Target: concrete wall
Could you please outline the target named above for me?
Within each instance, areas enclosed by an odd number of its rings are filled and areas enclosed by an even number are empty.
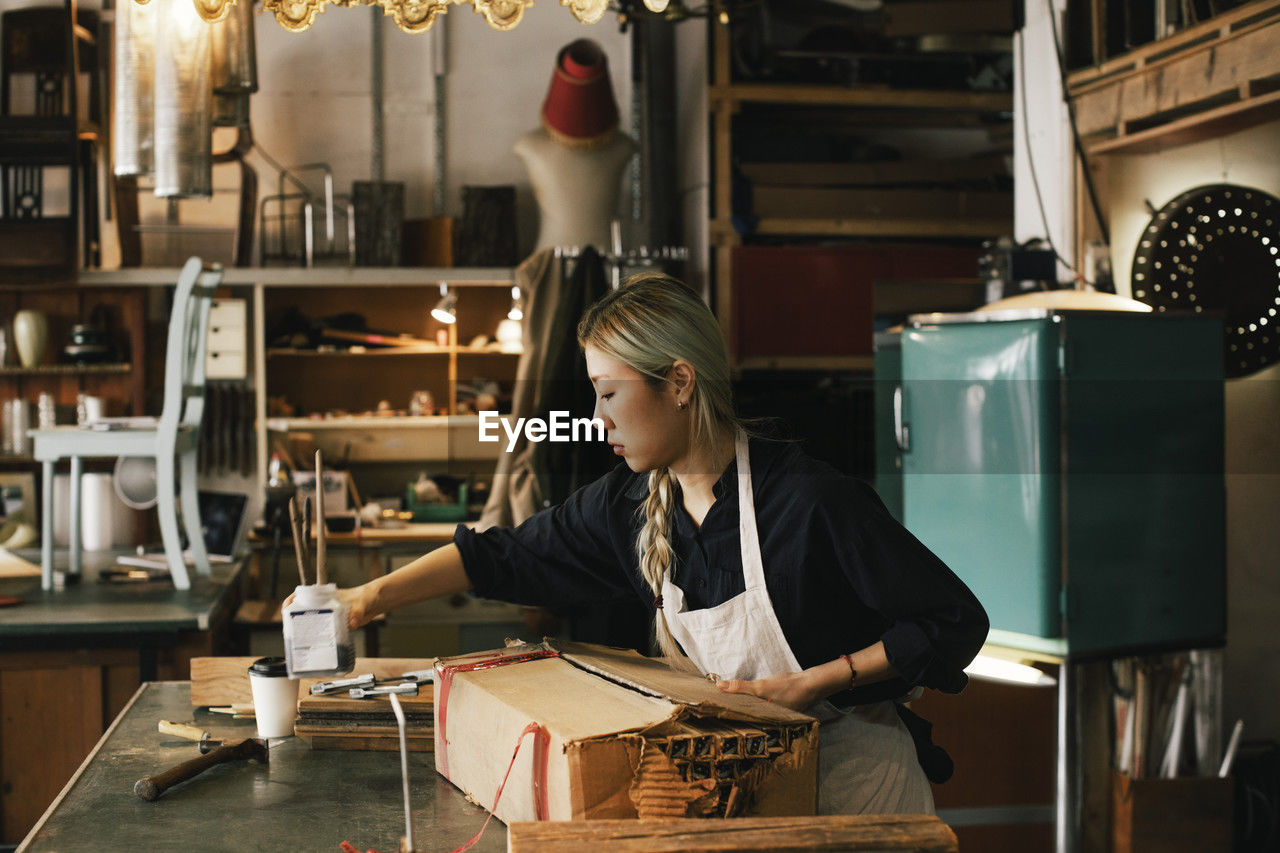
[[[1226,382],[1228,640],[1225,666],[1224,712],[1228,721],[1244,718],[1246,738],[1280,738],[1280,710],[1273,698],[1280,694],[1280,635],[1273,627],[1280,608],[1280,526],[1275,523],[1280,501],[1280,366],[1273,366],[1250,376]],[[1175,196],[1198,185],[1224,182],[1250,186],[1280,197],[1280,162],[1261,153],[1275,151],[1280,144],[1280,121],[1215,139],[1150,154],[1113,157],[1107,164],[1108,186],[1104,203],[1111,221],[1113,263],[1119,292],[1129,294],[1131,267],[1138,240],[1150,219],[1146,201],[1158,209]]]
[[[591,26],[580,24],[567,9],[551,2],[534,5],[512,31],[495,31],[467,5],[452,7],[427,34],[403,34],[379,9],[328,7],[304,33],[287,32],[259,7],[256,27],[260,91],[252,98],[252,125],[257,149],[249,160],[258,170],[263,194],[276,192],[276,170],[262,154],[285,166],[323,162],[333,168],[338,193],[350,193],[352,182],[371,178],[372,133],[371,54],[372,28],[376,22],[383,30],[385,179],[406,184],[406,217],[432,216],[436,108],[432,52],[439,49],[438,29],[444,34],[447,72],[445,95],[446,195],[442,215],[461,216],[461,186],[516,184],[520,256],[531,250],[537,234],[537,209],[521,162],[510,152],[518,136],[539,125],[540,109],[551,78],[557,51],[574,39],[587,37],[601,43],[607,57],[624,130],[631,107],[629,38],[621,33],[612,15]],[[213,201],[182,201],[180,215],[183,224],[210,224],[234,221],[237,179],[233,167],[217,170]],[[144,197],[143,221],[163,219],[165,204]],[[228,145],[234,134],[221,130],[214,147]],[[619,211],[630,209],[625,189]]]

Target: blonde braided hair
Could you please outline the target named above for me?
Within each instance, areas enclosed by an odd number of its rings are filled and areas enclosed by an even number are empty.
[[[695,380],[689,402],[691,444],[706,445],[725,430],[734,431],[742,425],[734,413],[727,352],[718,321],[696,293],[678,280],[661,273],[644,273],[632,277],[590,307],[578,325],[579,346],[590,345],[639,372],[656,389],[667,383],[676,360],[686,361],[694,368]],[[695,670],[674,639],[660,604],[664,582],[673,566],[674,554],[670,534],[675,508],[675,478],[667,468],[656,468],[649,473],[649,495],[637,511],[645,518],[636,542],[640,574],[653,593],[655,606],[654,641],[669,665],[679,669]]]

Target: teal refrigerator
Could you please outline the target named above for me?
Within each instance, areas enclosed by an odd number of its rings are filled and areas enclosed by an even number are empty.
[[[991,642],[1064,656],[1093,656],[1221,644],[1225,634],[1225,560],[1222,319],[1203,315],[1032,310],[913,317],[896,342],[879,341],[889,358],[878,378],[879,486],[901,501],[902,521],[971,587],[991,615]]]

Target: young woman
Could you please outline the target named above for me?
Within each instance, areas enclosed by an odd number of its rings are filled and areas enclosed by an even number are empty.
[[[985,639],[989,624],[980,603],[954,574],[890,516],[870,487],[806,456],[794,443],[748,436],[733,412],[726,350],[716,319],[693,291],[665,275],[635,277],[590,308],[577,329],[608,441],[625,465],[516,527],[475,533],[460,525],[453,542],[390,574],[345,592],[353,627],[404,604],[470,589],[487,598],[551,607],[595,604],[638,595],[653,610],[657,646],[671,664],[707,673],[725,691],[751,693],[820,718],[819,803],[821,813],[932,813],[933,800],[913,741],[892,702],[918,685],[958,693],[968,681],[963,671]]]

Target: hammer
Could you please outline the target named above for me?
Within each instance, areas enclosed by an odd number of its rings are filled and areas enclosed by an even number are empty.
[[[270,761],[266,742],[255,737],[236,742],[224,744],[209,752],[175,766],[155,776],[147,776],[137,781],[134,787],[134,793],[144,800],[153,801],[171,787],[196,776],[205,770],[217,764],[244,759],[257,759],[265,762]]]
[[[162,719],[158,723],[158,732],[167,734],[198,742],[202,754],[210,752],[212,748],[220,745],[222,741],[212,741],[210,732],[199,728],[191,724],[174,722]]]

